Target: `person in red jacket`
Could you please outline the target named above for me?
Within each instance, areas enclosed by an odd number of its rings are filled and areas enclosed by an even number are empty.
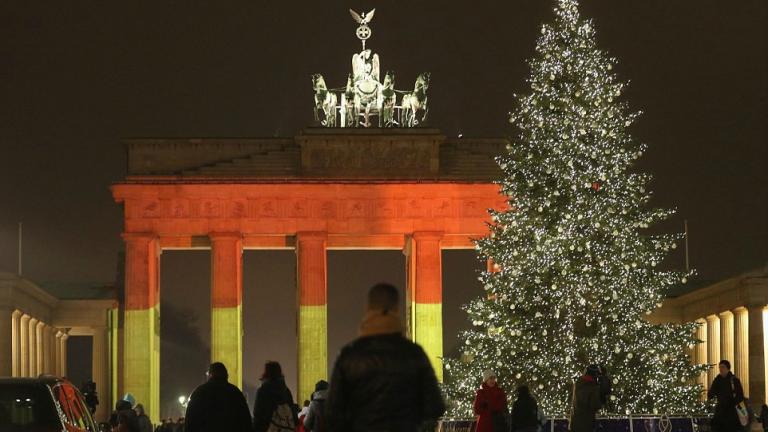
[[[483,382],[481,388],[477,391],[473,406],[474,413],[477,417],[477,423],[476,432],[499,432],[508,430],[508,412],[507,397],[504,391],[498,386],[496,373],[491,370],[486,370],[483,374]]]

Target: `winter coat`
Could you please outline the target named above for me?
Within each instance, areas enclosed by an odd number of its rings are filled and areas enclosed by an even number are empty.
[[[572,410],[569,427],[570,432],[592,432],[594,428],[596,414],[602,406],[600,386],[596,380],[591,375],[583,375],[574,385],[572,405]]]
[[[474,414],[477,416],[477,421],[476,432],[498,432],[494,430],[494,416],[508,416],[508,407],[506,394],[498,385],[491,387],[484,382],[481,387],[477,392],[474,400],[473,407]]]
[[[114,432],[141,432],[136,413],[133,409],[122,409],[124,410],[117,411],[113,413],[110,420],[110,424]]]
[[[251,421],[249,409],[243,393],[234,385],[223,379],[211,378],[205,383],[196,388],[190,397],[186,410],[183,428],[184,432],[214,432],[218,431],[251,432]]]
[[[292,395],[283,378],[271,378],[263,380],[261,385],[257,391],[254,403],[253,422],[253,428],[254,432],[263,432],[267,430],[272,420],[273,415],[278,406],[284,404],[288,404],[293,411],[293,419],[294,425],[298,425],[298,412],[293,408],[295,407]]]
[[[138,423],[140,432],[153,432],[153,426],[149,417],[144,414],[142,414],[137,416]]]
[[[436,420],[446,411],[434,371],[423,349],[398,333],[366,335],[357,339],[343,348],[335,363],[326,404],[326,430],[336,432],[415,432],[425,423]]]
[[[541,425],[539,418],[539,408],[536,401],[532,397],[528,396],[529,397],[520,397],[514,402],[511,414],[511,431],[537,431]]]
[[[717,402],[711,424],[713,432],[735,432],[742,429],[735,408],[737,404],[744,400],[744,395],[742,386],[739,379],[730,372],[725,377],[718,375],[713,381],[708,392],[708,399],[716,398]]]
[[[304,422],[305,431],[310,432],[324,432],[327,430],[325,426],[325,406],[328,390],[321,390],[316,392],[312,396],[312,401],[310,404],[308,412]]]

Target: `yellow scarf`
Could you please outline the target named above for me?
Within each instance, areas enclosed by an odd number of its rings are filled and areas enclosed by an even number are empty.
[[[379,310],[370,310],[365,315],[359,329],[359,335],[362,337],[377,335],[400,333],[401,335],[403,332],[403,327],[399,315],[393,312],[389,312],[385,313]]]

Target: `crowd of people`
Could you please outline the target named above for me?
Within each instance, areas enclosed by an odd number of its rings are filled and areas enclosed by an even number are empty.
[[[165,420],[154,432],[322,432],[328,431],[349,432],[377,431],[384,432],[412,432],[432,430],[446,409],[434,371],[423,349],[403,336],[403,325],[399,315],[399,296],[396,288],[387,284],[377,284],[368,292],[368,307],[360,327],[359,337],[344,347],[336,361],[330,382],[318,381],[311,396],[301,408],[295,403],[279,362],[266,362],[252,413],[242,392],[229,382],[226,366],[218,362],[210,365],[206,381],[191,394],[184,418],[175,421]],[[507,394],[498,384],[498,375],[492,370],[485,370],[473,404],[477,432],[540,432],[548,419],[526,385],[517,386],[515,400],[510,411]],[[732,374],[727,359],[719,363],[719,373],[708,390],[708,399],[716,399],[715,413],[711,423],[713,432],[747,432],[752,422],[757,421],[768,432],[768,406],[764,405],[756,418],[743,392],[741,382]],[[589,365],[573,387],[569,432],[591,432],[595,430],[597,413],[610,401],[611,379],[606,370],[598,365]],[[113,432],[153,432],[152,425],[140,405],[127,398],[118,402],[110,422]]]

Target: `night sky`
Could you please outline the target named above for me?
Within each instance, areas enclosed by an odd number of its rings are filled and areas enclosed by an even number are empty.
[[[383,70],[395,70],[398,87],[410,88],[418,72],[431,71],[430,122],[449,136],[510,136],[505,114],[513,107],[513,92],[526,92],[527,58],[531,56],[542,21],[551,21],[551,0],[494,1],[280,2],[258,0],[221,2],[119,2],[85,1],[55,2],[26,0],[1,2],[0,7],[0,270],[16,270],[16,222],[24,221],[24,274],[36,281],[114,283],[121,233],[121,208],[113,202],[107,187],[125,176],[125,153],[121,137],[201,137],[292,136],[312,122],[311,73],[323,73],[331,87],[344,85],[352,54],[360,48],[347,7],[361,11],[377,7],[369,47],[380,54]],[[691,262],[703,281],[720,279],[764,265],[768,259],[768,185],[766,145],[766,2],[762,0],[719,1],[683,0],[583,0],[583,14],[595,18],[600,46],[619,59],[618,76],[632,82],[625,96],[633,108],[645,111],[632,133],[650,146],[639,167],[654,174],[654,205],[679,208],[679,213],[658,229],[681,231],[684,219],[689,221]],[[294,256],[289,252],[248,252],[245,257],[246,317],[246,346],[246,379],[256,382],[258,364],[268,357],[294,363]],[[197,344],[208,350],[209,305],[187,299],[208,299],[208,253],[196,252],[181,256],[175,252],[163,256],[164,371],[172,369]],[[403,284],[402,256],[394,252],[332,252],[329,258],[331,353],[353,335],[366,286],[380,279]],[[472,253],[451,253],[445,273],[447,337],[464,321],[457,304],[475,295]],[[174,386],[194,385],[201,377],[207,358],[201,358]],[[669,265],[683,265],[682,249],[670,258]],[[346,310],[333,304],[351,298]],[[199,294],[185,297],[182,288]]]

